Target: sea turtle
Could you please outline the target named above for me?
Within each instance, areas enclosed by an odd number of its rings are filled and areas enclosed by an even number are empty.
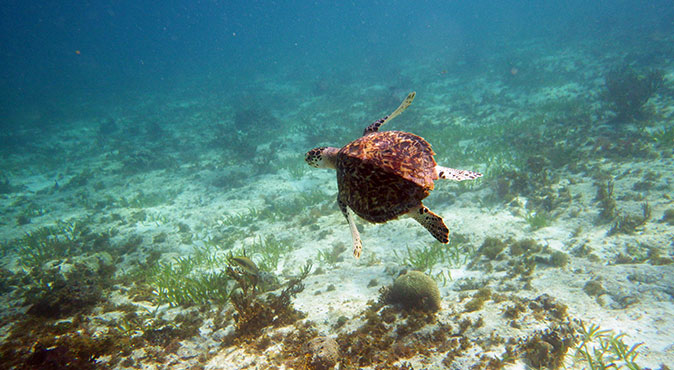
[[[447,179],[456,181],[471,180],[481,177],[481,173],[438,166],[433,157],[434,153],[429,143],[417,135],[400,131],[379,131],[380,127],[403,112],[412,103],[416,92],[412,92],[403,101],[398,108],[389,115],[369,125],[364,131],[364,135],[341,148],[329,147],[321,147],[315,148],[306,153],[305,159],[312,167],[336,169],[338,185],[338,204],[350,227],[353,241],[353,252],[355,257],[359,259],[362,249],[362,242],[349,208],[362,218],[372,223],[383,223],[397,218],[402,215],[408,215],[425,227],[438,241],[445,244],[449,242],[449,231],[441,218],[422,204],[422,200],[427,197],[434,186],[434,179]]]

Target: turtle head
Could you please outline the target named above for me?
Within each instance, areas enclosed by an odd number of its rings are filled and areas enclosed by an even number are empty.
[[[336,169],[336,159],[339,149],[332,147],[319,147],[313,149],[306,153],[305,159],[308,164],[313,167],[320,168],[327,168]]]

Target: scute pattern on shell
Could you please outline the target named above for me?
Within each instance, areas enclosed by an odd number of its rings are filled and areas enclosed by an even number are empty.
[[[368,134],[344,146],[339,152],[337,160],[337,175],[340,199],[351,207],[356,214],[371,222],[382,223],[396,218],[421,202],[434,187],[434,180],[438,179],[435,169],[436,164],[431,147],[423,138],[409,133],[398,131],[385,131]]]

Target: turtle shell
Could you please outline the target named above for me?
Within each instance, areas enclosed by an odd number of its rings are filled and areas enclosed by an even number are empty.
[[[381,223],[394,219],[420,204],[421,200],[428,196],[434,185],[434,180],[439,179],[435,170],[436,164],[430,144],[420,137],[410,133],[398,131],[382,131],[366,135],[344,146],[338,153],[336,166],[340,200],[348,205],[359,216],[371,222]]]

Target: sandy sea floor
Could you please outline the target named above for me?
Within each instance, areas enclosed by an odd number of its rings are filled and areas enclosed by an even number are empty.
[[[633,118],[617,118],[606,91],[606,72],[623,64],[621,55],[596,55],[593,44],[561,49],[529,43],[515,48],[516,56],[491,56],[480,71],[463,72],[463,66],[431,59],[401,68],[399,81],[342,83],[329,77],[295,83],[257,82],[258,101],[175,91],[141,98],[135,105],[94,110],[80,118],[6,135],[16,146],[3,149],[0,233],[1,237],[0,334],[3,355],[12,364],[75,363],[81,368],[148,369],[199,369],[328,368],[332,355],[339,368],[456,369],[479,368],[590,368],[584,350],[591,358],[656,369],[674,365],[674,155],[674,64],[662,64],[663,84]],[[364,127],[394,109],[407,92],[414,89],[418,94],[410,109],[383,128],[414,132],[432,143],[438,164],[483,172],[483,178],[468,184],[439,181],[424,204],[444,218],[453,239],[447,246],[438,243],[411,218],[376,225],[357,220],[364,246],[361,259],[352,258],[349,228],[336,204],[337,187],[334,171],[311,168],[304,163],[304,152],[318,145],[340,146],[358,137]],[[441,299],[438,313],[412,312],[379,300],[398,275],[416,268],[437,282]],[[258,279],[278,280],[264,294],[234,288],[236,277],[250,284],[251,272]],[[308,349],[307,342],[324,335],[335,340],[322,351]],[[245,253],[263,273],[231,261]],[[26,112],[25,120],[47,120],[38,112]],[[595,324],[604,332],[587,333]],[[627,357],[617,359],[620,347]]]

